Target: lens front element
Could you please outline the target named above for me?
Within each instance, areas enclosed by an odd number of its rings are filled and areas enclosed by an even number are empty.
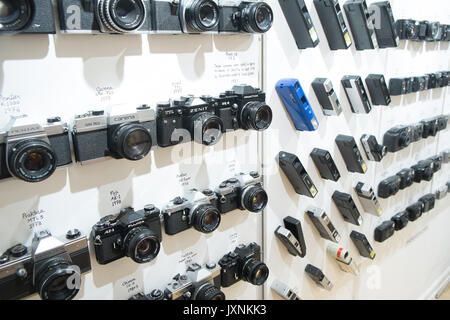
[[[101,20],[104,25],[113,32],[122,33],[127,33],[138,30],[145,22],[147,13],[146,8],[142,0],[99,0],[97,4],[97,9]]]
[[[243,108],[241,112],[241,119],[240,119],[242,127],[248,129],[250,128],[255,130],[260,131],[267,129],[270,125],[272,121],[272,111],[270,107],[266,104],[258,101],[253,101],[246,104]]]
[[[242,207],[251,212],[258,212],[264,209],[267,204],[268,200],[268,195],[262,187],[258,186],[250,186],[244,189],[242,193],[241,198]]]
[[[252,33],[264,33],[268,31],[271,27],[273,22],[273,12],[271,8],[267,3],[263,2],[256,2],[250,4],[243,9],[241,13],[242,25],[243,29],[247,32]]]
[[[186,22],[194,31],[201,32],[205,32],[213,30],[218,24],[219,20],[219,11],[218,6],[215,1],[209,0],[193,0],[186,8],[185,16]]]
[[[0,31],[17,31],[23,28],[29,21],[31,17],[32,12],[32,8],[29,0],[0,0]]]
[[[160,250],[160,240],[154,232],[149,229],[145,227],[138,227],[131,230],[126,236],[124,242],[124,246],[126,254],[129,257],[134,261],[138,263],[146,263],[152,261],[158,254]]]
[[[210,233],[217,229],[219,225],[221,220],[221,216],[218,210],[213,206],[208,204],[204,204],[199,206],[193,210],[191,220],[192,218],[192,223],[195,229],[203,233]]]
[[[245,263],[242,272],[242,278],[246,281],[258,286],[264,284],[267,279],[269,274],[269,270],[265,263],[262,262],[253,258],[249,258]]]

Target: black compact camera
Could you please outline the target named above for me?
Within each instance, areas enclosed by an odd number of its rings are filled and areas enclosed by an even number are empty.
[[[258,212],[263,210],[267,204],[268,198],[266,191],[263,188],[261,177],[258,172],[253,171],[247,174],[243,173],[239,173],[234,177],[222,182],[215,191],[218,198],[217,205],[218,208],[221,213],[226,213],[236,209],[247,210],[251,212]]]
[[[411,141],[414,142],[420,141],[423,137],[424,128],[424,124],[420,122],[412,125],[411,124],[412,137]]]
[[[177,197],[174,199],[162,209],[164,220],[165,232],[170,235],[173,235],[193,227],[198,231],[205,233],[210,233],[217,229],[221,221],[221,215],[217,207],[217,196],[212,190],[206,189],[201,192],[195,189],[191,189],[182,197]]]
[[[137,263],[146,263],[152,261],[158,254],[160,250],[160,243],[162,239],[160,212],[154,205],[147,205],[143,210],[135,211],[129,207],[121,210],[119,214],[105,216],[92,227],[92,236],[96,257],[99,264],[106,264],[126,256],[130,258]]]
[[[30,247],[18,244],[6,251],[0,258],[0,300],[6,300],[19,299],[37,293],[45,300],[71,300],[79,293],[81,282],[81,274],[91,270],[90,256],[86,236],[82,235],[79,230],[73,229],[68,231],[66,235],[61,237],[53,237],[49,231],[42,231],[35,234]]]
[[[429,118],[431,119],[426,119],[421,121],[421,122],[423,125],[423,136],[422,136],[424,139],[429,137],[430,136],[436,136],[438,131],[438,119],[436,118]]]
[[[396,27],[397,33],[401,41],[402,40],[418,40],[419,38],[419,25],[417,21],[410,19],[401,19],[396,21]]]
[[[75,157],[78,162],[83,162],[110,156],[116,159],[126,159],[134,161],[142,159],[149,153],[152,147],[157,144],[156,137],[156,128],[155,113],[153,109],[146,105],[142,105],[131,111],[123,106],[117,106],[111,110],[107,115],[103,110],[93,111],[80,115],[76,115],[73,124],[72,133]]]
[[[55,24],[53,14],[53,9],[51,1],[47,0],[0,0],[0,34],[28,33],[47,34],[55,34],[56,32]]]
[[[408,220],[410,221],[414,221],[418,219],[418,218],[422,216],[424,205],[422,202],[419,201],[407,207],[406,210],[408,216]]]
[[[447,128],[448,120],[448,115],[442,115],[437,117],[437,123],[438,131],[441,131],[446,129]]]
[[[420,161],[415,165],[410,168],[414,170],[414,182],[419,183],[422,181],[431,181],[432,178],[434,174],[434,170],[433,168],[434,164],[432,160],[423,160],[421,161]]]
[[[147,33],[151,30],[150,15],[150,0],[58,0],[58,4],[61,33],[83,34],[104,33],[133,34]]]
[[[266,2],[244,1],[236,1],[235,3],[227,5],[219,5],[219,33],[236,33],[240,32],[251,33],[265,33],[271,28],[273,21],[273,12],[270,6]]]
[[[378,186],[378,196],[381,198],[387,198],[394,195],[398,192],[400,188],[400,184],[401,180],[399,176],[395,175],[387,178],[381,181]]]
[[[5,132],[0,132],[0,179],[15,177],[24,181],[31,182],[40,182],[50,177],[58,167],[64,166],[72,163],[69,137],[67,124],[61,122],[60,117],[49,118],[45,124],[41,124],[30,121],[27,117],[15,119],[13,125]]]
[[[399,189],[402,190],[412,185],[414,181],[415,173],[416,172],[412,169],[410,168],[406,168],[404,169],[403,169],[396,174],[400,179],[399,185]]]
[[[387,131],[384,135],[383,140],[383,145],[386,146],[388,152],[396,152],[405,148],[411,143],[412,137],[411,127],[409,126],[400,125],[392,128]]]
[[[433,163],[432,168],[434,173],[438,171],[442,168],[443,158],[443,156],[441,155],[436,155],[427,159],[427,160],[431,160]]]
[[[215,113],[223,121],[223,132],[240,129],[248,130],[251,129],[259,131],[267,129],[270,125],[272,121],[272,110],[265,102],[266,94],[259,89],[248,85],[238,85],[214,98],[213,101],[216,109]]]
[[[234,284],[240,280],[243,280],[259,286],[264,284],[269,275],[269,270],[266,264],[261,261],[261,257],[260,246],[255,243],[251,243],[247,246],[240,244],[234,251],[227,254],[220,259],[219,264],[221,268],[221,285],[224,287],[228,287]]]
[[[436,197],[434,193],[430,193],[421,197],[418,201],[422,203],[423,203],[423,207],[422,212],[425,213],[433,209],[435,205],[435,203]]]

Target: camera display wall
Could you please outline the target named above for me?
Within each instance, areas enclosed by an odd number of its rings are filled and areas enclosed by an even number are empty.
[[[387,81],[395,77],[412,76],[449,69],[449,44],[445,42],[423,42],[401,41],[398,48],[357,51],[354,44],[346,50],[330,51],[326,36],[312,0],[305,0],[320,41],[317,47],[299,50],[277,0],[269,2],[273,9],[275,18],[273,28],[264,38],[264,85],[275,116],[271,127],[263,136],[265,185],[269,195],[274,194],[265,211],[265,258],[271,272],[264,291],[266,300],[281,298],[270,287],[275,278],[296,290],[299,298],[310,299],[416,299],[430,294],[434,284],[448,277],[450,261],[447,226],[449,222],[448,209],[450,198],[437,200],[435,208],[382,243],[374,241],[374,229],[383,222],[415,202],[426,193],[433,192],[450,179],[448,163],[443,165],[443,169],[435,174],[432,181],[417,183],[387,199],[378,198],[383,212],[380,217],[365,212],[354,188],[358,182],[368,183],[376,193],[379,181],[392,175],[450,147],[449,129],[442,131],[436,136],[423,139],[396,153],[388,153],[380,162],[368,161],[360,141],[362,134],[373,134],[381,144],[384,133],[397,124],[411,124],[424,119],[450,112],[450,92],[447,88],[430,90],[401,96],[393,96],[389,106],[373,106],[369,114],[353,114],[340,80],[346,75],[359,75],[364,80],[368,74],[383,74]],[[297,131],[274,87],[281,78],[295,78],[299,80],[319,123],[318,131]],[[358,276],[343,272],[326,251],[328,240],[323,239],[305,212],[310,205],[323,209],[341,236],[339,244],[348,250],[350,255],[361,268]],[[445,1],[413,1],[391,0],[394,19],[408,18],[433,21],[449,21],[449,3]],[[318,190],[316,198],[297,194],[276,161],[279,151],[293,153],[298,157]],[[273,233],[287,215],[301,220],[307,255],[303,258],[291,256],[282,243]],[[317,77],[330,79],[344,111],[338,116],[324,116],[311,84]],[[367,166],[366,174],[349,173],[335,141],[337,134],[353,136]],[[329,150],[341,175],[338,182],[322,179],[310,155],[314,148]],[[351,195],[363,218],[361,226],[346,223],[331,198],[335,190]],[[376,253],[375,260],[362,257],[349,236],[353,230],[364,234]],[[304,271],[308,263],[320,269],[333,284],[331,291],[318,287]],[[345,1],[341,0],[342,11]],[[368,5],[376,1],[367,1]]]

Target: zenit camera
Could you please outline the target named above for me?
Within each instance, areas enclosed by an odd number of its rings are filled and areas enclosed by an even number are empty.
[[[217,196],[212,190],[206,189],[201,192],[195,189],[191,189],[182,197],[177,197],[164,207],[162,210],[164,217],[165,232],[170,235],[173,235],[193,227],[198,231],[205,233],[210,233],[217,229],[221,220],[221,215],[216,206],[217,204]]]
[[[147,205],[143,210],[135,211],[130,207],[121,210],[119,214],[105,216],[92,227],[92,237],[94,245],[96,257],[99,264],[106,264],[126,256],[130,258],[137,263],[146,263],[151,261],[158,255],[162,238],[160,215],[160,211],[152,205]]]
[[[78,294],[80,288],[81,274],[90,271],[91,265],[89,251],[86,236],[82,235],[76,228],[68,231],[65,236],[55,237],[48,231],[42,231],[35,234],[30,247],[18,244],[6,251],[0,258],[0,299],[5,300],[19,299],[35,293],[39,294],[43,300],[71,300]]]
[[[242,244],[236,247],[234,251],[227,254],[219,260],[219,264],[221,267],[221,285],[224,287],[228,287],[241,280],[245,281],[258,286],[263,285],[269,276],[269,270],[266,264],[261,261],[261,257],[260,246],[255,243],[251,243],[246,246]]]
[[[53,10],[51,1],[45,0],[0,0],[0,34],[25,33],[50,34],[55,34],[56,32],[53,14]]]
[[[122,106],[114,108],[108,115],[104,110],[93,111],[80,115],[76,115],[72,127],[73,142],[76,160],[81,163],[90,160],[98,159],[108,156],[118,159],[139,160],[145,157],[150,151],[152,147],[157,144],[156,137],[156,128],[155,113],[153,109],[146,105],[142,105],[136,108],[134,112],[128,112]]]
[[[261,177],[258,172],[253,171],[249,173],[239,173],[234,177],[222,182],[215,191],[218,198],[217,205],[218,208],[221,213],[226,213],[236,209],[247,210],[251,212],[258,212],[263,210],[267,204],[268,198],[266,191],[263,189]]]
[[[388,152],[394,153],[403,149],[407,147],[411,142],[412,134],[410,126],[399,125],[394,127],[390,129],[384,134],[383,139],[383,145],[386,146]]]
[[[58,0],[60,27],[62,33],[89,34],[101,33],[134,34],[147,33],[151,30],[150,13],[150,0]]]
[[[258,1],[228,1],[228,4],[225,4],[219,0],[219,33],[237,33],[241,32],[248,33],[265,33],[271,28],[273,21],[273,12],[270,6],[266,2]]]
[[[179,274],[175,276],[165,289],[165,296],[170,300],[225,300],[225,294],[220,289],[220,279],[221,281],[220,267],[213,263],[206,264],[204,267],[194,262],[193,264],[189,265],[185,274]]]
[[[434,193],[430,193],[421,197],[418,201],[422,203],[423,203],[423,207],[422,212],[425,213],[433,209],[435,205],[435,203],[436,197]]]
[[[387,198],[394,195],[399,191],[400,185],[401,180],[399,176],[395,175],[387,178],[381,181],[378,186],[378,196],[381,198]]]
[[[49,118],[45,124],[36,123],[25,117],[14,120],[13,125],[5,132],[0,133],[0,179],[15,177],[24,181],[31,182],[40,182],[50,177],[54,172],[57,167],[63,166],[72,163],[72,159],[67,124],[63,123],[59,117]]]

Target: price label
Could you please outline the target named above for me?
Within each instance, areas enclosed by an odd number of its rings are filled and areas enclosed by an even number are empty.
[[[36,231],[37,229],[41,229],[44,227],[45,221],[45,211],[42,209],[37,209],[35,210],[31,210],[27,212],[22,213],[22,218],[28,226],[29,230],[32,231]]]

